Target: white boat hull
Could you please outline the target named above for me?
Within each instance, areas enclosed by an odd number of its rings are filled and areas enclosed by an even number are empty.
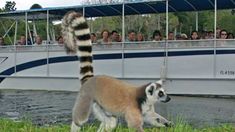
[[[235,95],[235,60],[235,47],[224,48],[226,47],[217,48],[215,53],[214,47],[198,48],[169,48],[167,51],[162,48],[146,48],[142,49],[136,48],[131,49],[127,48],[124,51],[123,48],[113,48],[105,47],[105,50],[100,49],[94,50],[94,70],[96,75],[104,74],[118,78],[132,83],[138,85],[142,85],[151,81],[155,81],[161,78],[165,78],[166,82],[165,86],[168,93],[173,94],[204,95]],[[54,46],[36,47],[27,47],[29,46],[20,49],[8,48],[1,50],[0,78],[1,77],[0,89],[16,89],[39,90],[78,91],[80,86],[79,77],[79,57],[75,56],[69,56],[65,54],[63,47]]]

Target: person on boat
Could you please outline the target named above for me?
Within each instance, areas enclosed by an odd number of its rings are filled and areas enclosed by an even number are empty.
[[[36,40],[35,39],[34,32],[32,31],[30,31],[29,35],[28,33],[28,37],[27,44],[29,45],[33,45],[34,44]]]
[[[116,35],[118,36],[118,42],[122,42],[122,38],[121,34]]]
[[[91,33],[90,37],[91,35],[91,42],[93,43],[97,43],[97,37],[95,33]]]
[[[213,39],[214,38],[214,34],[213,31],[207,31],[205,38],[206,39]]]
[[[219,34],[219,39],[222,39],[218,41],[217,44],[219,46],[226,46],[228,44],[226,40],[224,40],[228,38],[228,34],[226,30],[224,29],[222,29]]]
[[[190,39],[192,40],[196,40],[200,39],[200,38],[197,31],[193,31],[192,30]]]
[[[5,45],[4,40],[4,39],[1,35],[0,38],[0,46],[4,46]]]
[[[128,33],[128,37],[126,41],[127,42],[132,42],[136,41],[136,34],[134,30],[129,30]]]
[[[216,30],[216,38],[219,39],[220,37],[220,35],[221,29],[217,27]]]
[[[114,42],[120,42],[119,35],[117,31],[115,30],[114,29],[111,33],[111,41]]]
[[[174,33],[173,32],[169,32],[168,35],[168,40],[175,40]]]
[[[97,43],[102,44],[110,44],[111,42],[111,40],[109,38],[110,33],[109,32],[107,29],[105,29],[101,32],[101,36],[102,38],[97,41]]]
[[[137,35],[137,41],[144,41],[144,37],[142,33],[140,32],[138,32]]]
[[[220,31],[219,39],[227,39],[228,35],[226,30],[224,29]]]
[[[35,42],[33,45],[42,45],[42,38],[38,35],[37,37],[36,35]]]
[[[153,41],[161,41],[162,40],[162,36],[160,31],[159,30],[155,30],[153,33],[153,37],[152,35]]]
[[[183,33],[181,35],[180,33],[181,40],[188,40],[188,38],[187,34]]]
[[[20,39],[17,44],[18,45],[26,45],[26,39],[25,35],[21,35],[20,38]]]
[[[227,39],[234,39],[234,37],[233,33],[229,32],[227,36]]]
[[[64,45],[64,40],[62,36],[59,36],[57,39],[58,45]]]

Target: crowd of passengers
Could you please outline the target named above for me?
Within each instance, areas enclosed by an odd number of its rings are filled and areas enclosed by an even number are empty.
[[[28,34],[28,38],[26,41],[26,36],[22,34],[22,36],[21,34],[15,45],[36,45],[34,46],[39,45],[44,45],[47,43],[43,42],[43,41],[42,37],[39,35],[33,35],[33,32],[31,31],[29,36]],[[57,42],[54,44],[62,45],[64,44],[64,40],[62,36],[58,36],[56,40]],[[0,35],[0,46],[8,45],[4,42],[4,37]]]
[[[190,40],[209,39],[214,39],[214,32],[212,31],[206,31],[202,32],[192,31],[190,35],[188,35],[184,33],[175,35],[174,32],[169,32],[168,35],[168,40]],[[122,40],[122,36],[115,30],[114,30],[111,32],[105,29],[100,34],[100,39],[96,39],[98,38],[96,34],[95,33],[91,33],[91,37],[92,43],[103,44],[108,44],[114,42],[123,42]],[[152,35],[150,39],[140,32],[136,32],[133,30],[129,30],[128,33],[127,37],[125,40],[125,42],[129,42],[148,41],[161,41],[165,39],[165,38],[159,30],[155,30]],[[218,28],[216,31],[216,38],[219,39],[234,39],[234,37],[233,33],[229,33],[224,29],[222,29],[222,30]]]
[[[105,29],[100,33],[100,37],[95,33],[91,33],[91,37],[92,43],[101,44],[109,44],[113,42],[123,42],[122,37],[115,29],[111,33],[110,31]],[[214,39],[214,32],[212,31],[204,31],[202,32],[192,31],[190,35],[184,34],[186,33],[176,34],[175,36],[174,32],[169,32],[168,35],[168,40],[190,40],[209,39]],[[165,39],[165,38],[159,30],[155,30],[152,35],[150,39],[147,39],[141,32],[137,32],[137,33],[133,30],[129,30],[128,33],[127,37],[124,42],[129,42],[148,41],[161,41]],[[44,44],[41,36],[40,35],[34,36],[32,32],[29,33],[31,33],[26,41],[26,35],[21,35],[19,39],[16,44],[17,45],[42,45]],[[216,33],[216,38],[219,39],[234,39],[234,37],[233,33],[229,33],[224,29],[217,28]],[[60,37],[57,37],[57,41],[56,44],[61,45],[65,44],[62,36],[58,36]],[[2,46],[6,45],[4,42],[4,37],[0,35],[0,46]]]

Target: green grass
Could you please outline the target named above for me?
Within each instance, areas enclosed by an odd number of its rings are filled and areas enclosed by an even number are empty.
[[[57,125],[47,126],[41,127],[34,125],[29,121],[16,122],[8,119],[0,119],[0,132],[69,132],[70,130],[70,126],[68,125]],[[145,128],[145,131],[148,132],[235,132],[235,127],[231,125],[227,124],[225,124],[218,126],[214,127],[196,128],[193,127],[188,124],[181,121],[178,121],[173,127],[167,128]],[[85,125],[82,129],[83,132],[94,132],[98,129],[98,125],[94,125]],[[134,132],[134,131],[127,128],[119,125],[113,132]]]

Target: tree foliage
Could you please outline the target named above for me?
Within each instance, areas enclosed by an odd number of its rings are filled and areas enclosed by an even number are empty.
[[[5,7],[4,10],[7,11],[14,11],[18,8],[15,8],[16,4],[15,1],[6,1]]]
[[[34,4],[29,8],[32,9],[41,9],[42,7],[42,6],[38,4]]]

